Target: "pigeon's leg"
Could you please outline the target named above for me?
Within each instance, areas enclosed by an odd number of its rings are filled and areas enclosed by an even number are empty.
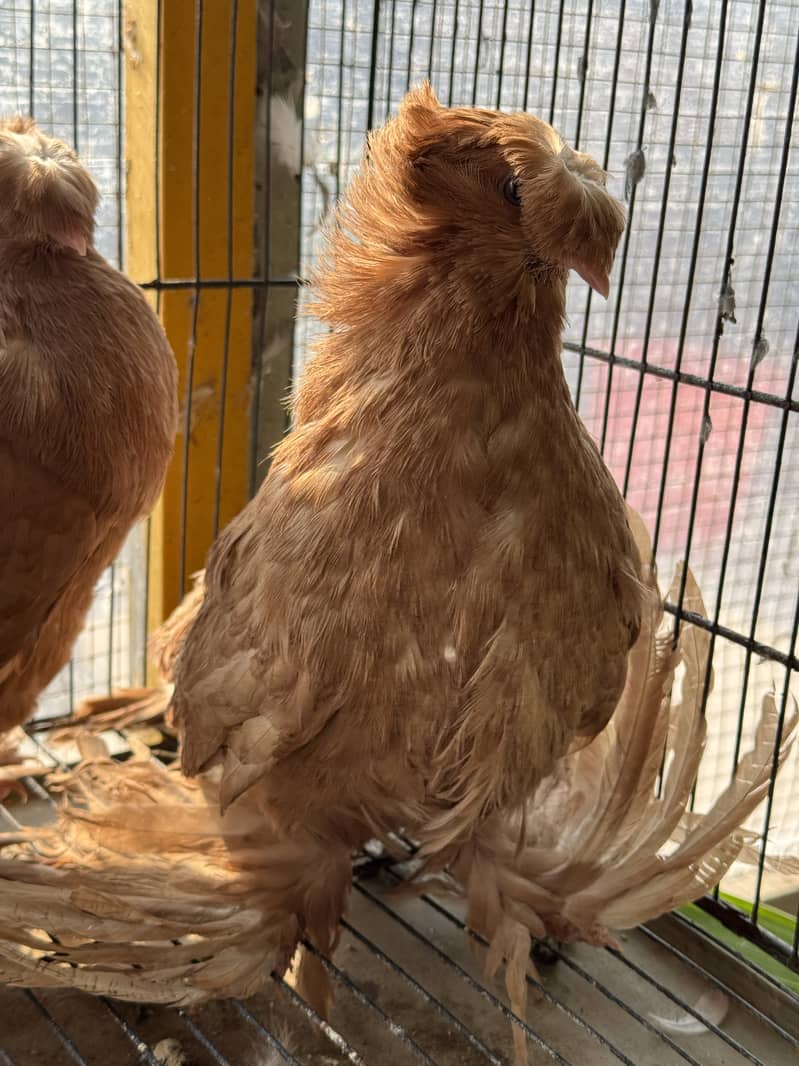
[[[543,939],[534,939],[531,950],[531,955],[534,961],[537,966],[548,967],[556,965],[559,959],[562,945],[561,941],[554,937],[546,935]]]
[[[291,967],[293,983],[298,993],[324,1018],[328,1018],[333,1000],[333,991],[328,973],[319,955],[329,957],[337,945],[340,934],[340,921],[345,912],[352,881],[352,862],[350,849],[341,843],[323,839],[302,831],[292,840],[289,854],[284,854],[274,871],[285,890],[285,910],[289,912],[288,939],[300,947]]]

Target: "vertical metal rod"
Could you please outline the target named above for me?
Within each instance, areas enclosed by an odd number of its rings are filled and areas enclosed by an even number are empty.
[[[263,368],[263,356],[268,318],[270,290],[271,187],[272,182],[271,76],[268,72],[265,76],[265,131],[266,151],[262,213],[261,270],[266,281],[261,299],[263,304],[259,308],[260,319],[253,363],[253,385],[250,418],[249,496],[254,496],[257,482],[258,466],[261,459],[258,453],[260,416],[261,387]],[[275,49],[275,0],[270,0],[268,31],[266,44],[269,60],[267,69],[271,71],[271,62]],[[339,109],[339,129],[341,120],[341,113]],[[341,94],[341,82],[338,89]],[[338,159],[342,155],[339,149]]]
[[[154,178],[153,203],[155,234],[155,265],[157,281],[161,281],[163,277],[162,268],[161,198],[162,177],[161,130],[161,108],[163,71],[162,38],[163,30],[163,13],[162,8],[163,0],[157,0],[157,31],[155,75],[155,97],[156,103],[154,127]]]
[[[565,0],[560,0],[557,25],[553,69],[553,77],[549,116],[549,123],[553,126],[555,113],[558,82],[559,65],[562,41]]]
[[[753,926],[757,925],[764,873],[767,842],[767,830],[770,825],[776,780],[779,764],[779,756],[788,705],[793,699],[790,689],[791,672],[789,667],[785,672],[782,695],[774,741],[774,751],[766,801],[757,870],[754,896],[751,914],[751,921]],[[791,655],[795,651],[799,634],[799,595],[796,600],[790,643]],[[796,945],[796,933],[794,939],[794,949]]]
[[[530,7],[529,18],[527,26],[526,47],[525,74],[525,84],[523,110],[525,111],[529,110],[530,87],[530,72],[532,60],[532,48],[534,31],[535,13],[535,0],[530,0]]]
[[[450,56],[450,65],[448,95],[448,105],[452,107],[454,96],[454,83],[456,56],[456,52],[459,26],[459,0],[454,0],[453,23]]]
[[[653,267],[641,355],[641,371],[636,391],[630,445],[628,452],[623,485],[624,495],[628,493],[645,376],[644,368],[648,365],[648,349],[651,336],[663,243],[666,227],[666,219],[670,203],[669,196],[673,166],[674,152],[676,144],[687,50],[687,44],[692,15],[691,4],[687,3],[684,11],[680,49],[672,110],[672,117],[667,154],[667,159],[655,247]]]
[[[73,0],[72,13],[72,81],[72,144],[76,152],[80,154],[79,115],[79,73],[78,50],[78,9],[77,0]]]
[[[299,223],[297,227],[296,260],[299,268],[302,258],[302,230],[305,157],[305,108],[307,56],[308,10],[310,6],[310,0],[306,0],[306,16],[303,23],[303,61],[300,68],[300,89],[302,104],[300,112],[299,175],[300,192],[299,199]],[[288,380],[286,384],[286,392],[288,396],[293,395],[295,382],[294,369],[295,365],[294,358],[296,352],[292,351],[292,358],[289,368]],[[284,424],[284,432],[290,428],[290,415],[287,409]]]
[[[155,110],[153,130],[154,141],[153,194],[152,198],[155,235],[154,244],[156,281],[163,281],[162,260],[161,204],[162,172],[161,131],[161,106],[163,77],[162,46],[163,20],[162,0],[156,0],[155,82]],[[145,545],[145,570],[143,623],[142,677],[146,684],[148,666],[148,638],[149,596],[151,572],[152,518],[148,516],[146,524]],[[159,287],[156,293],[156,312],[160,321],[162,310],[162,291]],[[119,0],[123,11],[125,0]],[[120,31],[124,33],[124,25]]]
[[[392,0],[391,9],[391,19],[388,34],[388,47],[386,81],[386,106],[384,112],[384,118],[387,119],[391,111],[393,95],[392,90],[393,86],[392,75],[394,68],[394,55],[396,31],[396,16],[397,0]],[[342,21],[342,36],[343,38],[344,26]]]
[[[428,64],[427,73],[428,79],[432,84],[433,80],[433,65],[434,49],[436,41],[436,22],[438,13],[437,8],[437,0],[432,0],[430,30],[430,45],[428,57]],[[390,69],[388,76],[390,79]]]
[[[78,33],[78,4],[74,2],[71,15],[72,47],[72,142],[77,151],[80,146],[79,115],[79,66]],[[36,56],[36,7],[35,0],[31,0],[29,12],[29,31],[30,37],[28,47],[29,69],[28,102],[28,112],[33,117],[35,112]],[[75,667],[74,657],[71,656],[67,667],[69,708],[73,710],[75,702],[75,681],[74,677]]]
[[[626,0],[620,0],[615,48],[614,63],[609,104],[609,115],[602,166],[604,170],[608,169],[612,142],[613,128],[616,112],[616,99],[618,87],[626,9]],[[578,375],[576,384],[574,401],[576,410],[579,410],[582,393],[585,364],[585,350],[587,342],[593,291],[589,288],[587,293],[579,355]]]
[[[720,282],[720,299],[727,286],[732,265],[739,207],[746,164],[750,123],[756,87],[766,0],[760,0],[754,50],[750,68],[750,75],[746,110],[744,118],[742,143],[739,147],[738,164],[722,276]],[[682,571],[677,598],[677,613],[675,617],[675,635],[678,630],[686,585],[700,492],[706,442],[706,435],[702,432],[699,439],[684,553],[685,566]],[[717,623],[720,615],[735,512],[737,502],[738,482],[741,468],[739,464],[732,486],[713,621]],[[721,311],[717,310],[713,341],[707,376],[709,382],[714,379],[723,326]],[[706,706],[710,690],[716,633],[711,632],[708,654],[709,667],[703,680],[702,705]],[[742,689],[737,732],[741,736],[747,696],[748,675]],[[738,457],[742,460],[749,406],[745,405],[742,417]],[[703,401],[702,426],[710,424],[710,390],[706,387]],[[691,792],[690,806],[693,810],[697,786],[695,782]]]
[[[406,86],[406,92],[411,86],[413,63],[414,38],[415,30],[415,22],[417,6],[417,0],[412,0],[411,4],[409,34],[407,62]]]
[[[574,145],[575,150],[579,150],[587,84],[588,79],[590,43],[593,15],[594,0],[588,0],[588,4],[585,19],[585,32],[583,53],[581,61],[582,65]]]
[[[116,252],[117,265],[120,270],[124,270],[124,208],[125,200],[124,177],[124,36],[123,32],[124,20],[124,0],[117,0],[116,11],[116,118],[115,140],[116,158],[117,229]],[[110,571],[111,593],[109,608],[109,629],[107,686],[109,694],[112,690],[114,682],[115,624],[115,585],[117,574],[117,564],[113,561]],[[128,655],[127,670],[133,671],[132,655]],[[128,617],[130,620],[130,600],[128,600]]]
[[[630,191],[626,225],[624,233],[618,280],[615,286],[615,306],[612,323],[609,351],[611,358],[608,367],[600,442],[600,449],[603,455],[606,447],[613,386],[614,370],[613,356],[616,350],[624,292],[637,193],[637,189],[634,185]],[[654,39],[657,20],[650,12],[644,79],[635,152],[642,151],[648,110],[647,104],[650,88],[651,73],[654,50]],[[630,441],[631,451],[634,441]]]
[[[502,105],[502,98],[503,76],[504,67],[507,43],[507,29],[509,9],[509,0],[505,0],[503,6],[501,30],[500,53],[498,67],[498,76],[496,100],[496,109],[499,110]]]
[[[195,13],[195,34],[194,47],[196,66],[194,96],[192,164],[192,224],[194,244],[194,289],[187,363],[184,411],[184,431],[180,521],[180,560],[179,591],[181,600],[185,593],[188,498],[194,367],[195,363],[201,290],[198,283],[201,275],[200,219],[201,205],[200,174],[200,142],[202,95],[203,0],[196,0]]]
[[[232,0],[230,34],[229,96],[227,156],[227,199],[226,276],[229,283],[233,281],[233,256],[234,166],[236,110],[236,79],[238,0]],[[219,403],[219,422],[217,436],[213,530],[215,538],[219,532],[222,489],[223,457],[225,426],[233,290],[230,284],[227,289]]]
[[[116,187],[118,207],[117,218],[117,265],[120,270],[125,270],[125,246],[124,237],[125,207],[125,169],[124,114],[125,85],[124,66],[124,8],[125,0],[117,0],[116,13],[116,38],[117,57],[116,68],[117,90],[116,125]]]
[[[35,0],[31,0],[29,18],[29,32],[30,36],[29,45],[29,81],[28,112],[30,116],[35,118],[35,79],[36,75],[35,64],[35,41],[36,19],[36,5]]]
[[[728,0],[721,0],[721,4],[713,85],[707,125],[705,153],[696,213],[694,233],[690,258],[675,364],[676,376],[681,372],[696,271],[714,141],[716,119],[724,54],[724,43],[727,22]],[[652,537],[653,553],[657,553],[661,528],[668,470],[676,413],[678,378],[675,377],[671,394],[664,454],[662,465],[655,524]],[[675,621],[675,639],[679,622]]]
[[[482,42],[483,38],[483,30],[484,0],[479,0],[478,19],[476,45],[475,63],[473,76],[472,95],[471,100],[472,106],[476,106],[478,95],[478,84]]]
[[[368,104],[367,113],[367,130],[372,129],[374,123],[376,78],[380,17],[380,0],[373,0],[373,16],[371,38],[370,70]]]
[[[338,112],[337,121],[337,141],[335,181],[337,199],[341,194],[342,189],[343,123],[344,81],[344,62],[346,35],[347,0],[342,0],[341,11],[341,20],[339,40],[339,72],[337,108]]]
[[[732,762],[732,773],[734,774],[741,748],[744,721],[755,635],[765,581],[765,576],[778,495],[789,420],[789,410],[786,406],[782,414],[764,526],[749,633],[746,642],[739,708]],[[741,472],[750,399],[745,397],[733,478],[733,486],[737,487]],[[799,325],[786,390],[786,398],[791,398],[796,380],[799,348]],[[734,496],[728,515],[724,555],[722,561],[722,574],[726,569],[728,553],[727,542],[731,540],[734,511]],[[774,235],[779,218],[782,190],[780,188],[774,214]],[[714,620],[717,625],[720,616],[721,598],[719,593]],[[749,372],[750,386],[754,375],[754,355],[753,351]],[[768,828],[766,824],[761,847],[766,847]],[[716,633],[711,630],[710,656],[714,645]],[[753,344],[753,350],[756,345],[760,330],[757,330]],[[718,885],[712,893],[716,899],[719,895]],[[786,676],[791,677],[792,671],[788,664]],[[767,284],[762,294],[764,300],[767,289]]]
[[[152,530],[152,519],[148,517],[145,524],[145,538],[144,551],[145,569],[143,594],[144,598],[142,617],[142,650],[141,673],[143,684],[147,684],[147,676],[149,656],[147,647],[149,634],[148,628],[149,595],[150,573],[150,557]],[[157,304],[160,304],[160,293],[157,298]]]

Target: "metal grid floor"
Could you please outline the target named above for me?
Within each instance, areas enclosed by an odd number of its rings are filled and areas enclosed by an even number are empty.
[[[538,959],[542,982],[531,981],[527,1020],[517,1017],[508,1005],[502,980],[484,981],[480,937],[466,930],[457,905],[428,897],[410,900],[391,893],[403,877],[403,868],[366,855],[358,860],[350,909],[335,958],[322,960],[332,977],[337,997],[330,1024],[324,1022],[285,979],[275,976],[254,999],[221,1001],[188,1010],[141,1006],[90,997],[71,991],[0,990],[0,1064],[118,1066],[139,1063],[167,1066],[275,1066],[280,1063],[329,1065],[341,1063],[395,1066],[421,1062],[431,1066],[501,1066],[512,1061],[512,1027],[524,1032],[532,1065],[554,1062],[565,1066],[677,1066],[683,1062],[695,1066],[780,1066],[799,1061],[799,1032],[795,1014],[783,1013],[777,988],[768,1012],[756,1007],[652,929],[644,928],[625,935],[623,953],[578,945],[551,952],[545,963]],[[29,804],[0,807],[0,815],[8,827],[48,819],[54,802],[35,780],[28,779]],[[50,746],[45,733],[31,731],[31,740],[41,760],[64,767],[76,753]],[[123,733],[102,735],[123,758],[128,747]],[[708,1019],[721,999],[725,1006],[718,1024]]]

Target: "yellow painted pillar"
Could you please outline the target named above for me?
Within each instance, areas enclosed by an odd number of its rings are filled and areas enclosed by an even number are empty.
[[[202,567],[216,532],[239,511],[247,500],[252,343],[254,195],[254,144],[256,69],[256,0],[208,0],[199,7],[195,0],[162,0],[160,28],[156,0],[127,0],[125,12],[125,104],[127,189],[126,272],[143,285],[157,309],[175,354],[179,370],[182,417],[174,455],[163,494],[151,524],[148,596],[148,629],[155,628],[179,601],[190,574]]]

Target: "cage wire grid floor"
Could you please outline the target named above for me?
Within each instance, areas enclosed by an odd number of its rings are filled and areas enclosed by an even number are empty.
[[[774,986],[771,1004],[762,1010],[709,970],[677,948],[658,923],[623,935],[621,952],[578,945],[554,949],[537,962],[542,982],[530,979],[527,1019],[520,1019],[509,1006],[501,977],[488,982],[483,974],[484,943],[465,927],[457,903],[428,897],[407,900],[391,892],[407,873],[407,866],[366,853],[357,859],[350,907],[334,957],[321,959],[333,982],[337,1001],[327,1024],[286,980],[274,974],[263,990],[249,1001],[227,1000],[185,1010],[130,1004],[71,991],[0,989],[0,1065],[7,1066],[61,1065],[120,1066],[137,1063],[167,1066],[275,1066],[279,1064],[398,1066],[420,1062],[432,1066],[501,1066],[512,1061],[512,1027],[523,1031],[533,1066],[553,1062],[565,1066],[678,1066],[681,1062],[696,1066],[780,1066],[799,1061],[799,1029],[795,1014],[782,1014],[781,992]],[[54,801],[36,780],[25,779],[29,802],[0,805],[2,829],[43,822],[51,817]],[[30,743],[41,760],[60,769],[77,761],[77,750],[49,744],[46,731],[31,731]],[[124,731],[102,734],[112,753],[123,759],[129,750]]]

